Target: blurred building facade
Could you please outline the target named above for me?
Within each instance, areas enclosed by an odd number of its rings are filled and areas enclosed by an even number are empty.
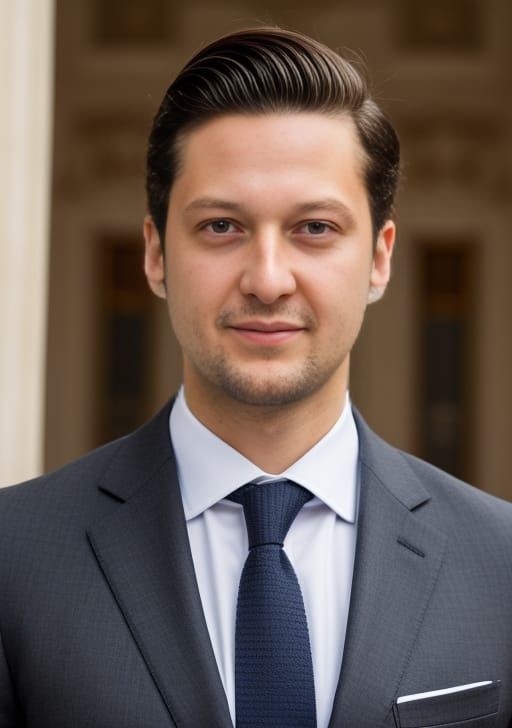
[[[170,396],[180,382],[180,356],[171,333],[164,304],[151,297],[142,274],[145,146],[151,119],[171,78],[194,50],[220,34],[253,24],[273,24],[304,31],[340,50],[350,48],[367,66],[376,98],[394,121],[403,143],[404,179],[398,202],[398,239],[392,284],[383,301],[370,309],[351,364],[351,397],[372,426],[389,441],[503,497],[512,499],[512,465],[507,456],[512,420],[512,335],[509,273],[512,267],[512,48],[509,42],[512,6],[508,0],[326,0],[313,4],[298,0],[176,3],[168,0],[65,0],[57,1],[54,153],[47,351],[45,465],[48,470],[140,424]]]

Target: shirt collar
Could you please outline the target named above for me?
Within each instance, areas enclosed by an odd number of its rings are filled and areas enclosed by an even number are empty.
[[[340,417],[326,435],[298,460],[278,476],[266,473],[204,426],[192,413],[186,403],[183,387],[181,387],[171,411],[169,420],[170,432],[177,463],[178,475],[186,520],[194,518],[247,482],[260,478],[266,479],[289,478],[307,489],[345,520],[351,523],[355,523],[357,496],[358,437],[348,394]],[[313,498],[305,507],[313,503]]]

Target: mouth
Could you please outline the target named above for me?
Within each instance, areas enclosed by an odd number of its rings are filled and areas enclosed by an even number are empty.
[[[293,323],[280,321],[272,322],[248,321],[229,327],[236,335],[245,340],[254,343],[262,345],[275,345],[280,344],[295,338],[305,331],[305,328]]]

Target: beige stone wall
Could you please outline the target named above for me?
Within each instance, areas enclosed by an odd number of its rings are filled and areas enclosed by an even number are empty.
[[[306,31],[337,48],[351,47],[367,63],[377,96],[396,123],[404,144],[405,178],[399,201],[399,238],[392,285],[384,300],[371,310],[352,362],[352,397],[373,426],[396,445],[420,454],[421,348],[418,344],[421,319],[417,269],[420,240],[427,238],[442,242],[455,238],[473,240],[477,251],[475,330],[470,351],[471,477],[483,488],[512,499],[512,470],[506,446],[512,423],[512,333],[508,281],[512,253],[509,238],[512,221],[512,61],[508,30],[512,25],[512,7],[507,0],[471,1],[353,0],[317,2],[249,2],[191,3],[67,1],[58,2],[55,140],[47,395],[46,468],[54,467],[99,443],[98,425],[105,340],[99,329],[101,242],[107,236],[138,237],[144,212],[143,181],[144,146],[149,124],[164,89],[185,58],[201,44],[226,31],[262,21]],[[155,409],[179,383],[179,357],[161,306],[152,308],[147,358],[149,384],[144,403],[145,414]]]
[[[2,104],[0,119],[0,396],[0,487],[40,474],[43,465],[44,415],[47,294],[47,278],[53,67],[53,0],[0,0],[0,85]]]

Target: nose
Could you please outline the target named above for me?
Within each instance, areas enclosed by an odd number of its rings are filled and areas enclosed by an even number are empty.
[[[247,254],[240,282],[240,290],[246,296],[254,296],[267,305],[273,303],[283,296],[288,296],[294,293],[296,289],[296,282],[291,263],[291,255],[286,242],[277,231],[268,231],[254,237],[247,246]]]

